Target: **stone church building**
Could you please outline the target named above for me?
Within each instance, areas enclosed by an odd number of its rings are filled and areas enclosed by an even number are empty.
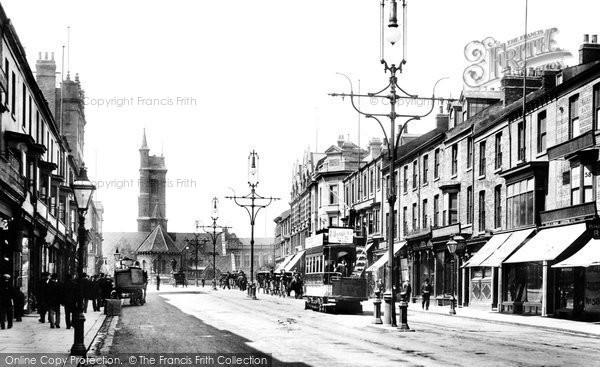
[[[166,278],[172,277],[172,273],[181,270],[185,271],[189,279],[194,279],[196,275],[212,280],[213,267],[212,256],[213,245],[209,235],[205,233],[179,232],[168,232],[168,226],[166,198],[167,172],[164,156],[150,155],[145,130],[139,151],[140,157],[137,232],[104,232],[104,253],[106,254],[110,271],[115,267],[115,259],[112,255],[117,252],[123,257],[127,257],[137,260],[142,268],[148,272],[150,279],[154,279],[157,275]],[[225,231],[217,240],[216,249],[216,274],[240,269],[247,272],[250,266],[249,255],[249,239],[237,237],[234,233]],[[255,264],[257,269],[262,265],[266,268],[273,258],[272,251],[273,238],[255,238]],[[195,242],[201,243],[198,246],[198,261],[196,261]],[[190,217],[190,223],[194,221]]]

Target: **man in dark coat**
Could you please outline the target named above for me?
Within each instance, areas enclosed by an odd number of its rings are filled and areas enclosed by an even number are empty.
[[[5,329],[5,327],[12,328],[13,320],[12,288],[10,282],[10,275],[5,274],[0,277],[0,329]]]
[[[100,295],[100,290],[98,280],[98,276],[93,274],[90,284],[89,294],[89,298],[92,302],[93,311],[100,311],[100,305],[99,301]]]
[[[78,284],[73,275],[68,275],[64,287],[63,299],[64,303],[65,317],[66,328],[69,329],[71,328],[73,316],[77,311],[77,297],[79,289],[78,288]]]
[[[37,305],[38,311],[40,315],[39,323],[45,323],[46,318],[46,314],[48,310],[48,306],[47,302],[48,296],[48,291],[49,287],[48,286],[50,273],[46,272],[41,272],[41,278],[38,284]]]
[[[62,283],[58,282],[58,277],[56,273],[53,273],[49,282],[48,297],[47,301],[49,313],[50,328],[60,328],[60,307],[63,302],[63,290]]]
[[[12,295],[14,310],[14,315],[15,319],[18,323],[22,321],[22,317],[24,313],[25,297],[24,293],[21,291],[20,287],[13,287],[12,290]]]
[[[156,277],[156,283],[157,291],[159,291],[160,287],[160,281],[161,283],[160,277],[158,274]]]

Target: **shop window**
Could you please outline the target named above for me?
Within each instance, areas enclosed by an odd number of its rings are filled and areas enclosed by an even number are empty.
[[[575,294],[574,285],[574,273],[573,268],[561,268],[559,274],[559,287],[558,291],[559,293],[558,308],[563,309],[574,310],[574,292]]]
[[[510,302],[521,302],[542,303],[542,266],[538,263],[524,263],[522,264],[518,264],[508,267],[507,282],[504,299]]]
[[[507,224],[508,228],[514,228],[534,224],[534,182],[533,177],[529,179],[523,180],[507,186]]]

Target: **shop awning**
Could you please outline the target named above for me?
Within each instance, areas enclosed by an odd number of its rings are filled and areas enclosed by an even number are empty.
[[[600,266],[600,240],[592,239],[585,246],[572,256],[565,260],[552,266],[552,267],[556,268],[573,267],[579,267]]]
[[[282,270],[284,269],[287,264],[295,255],[295,254],[291,255],[288,255],[288,256],[284,258],[284,260],[279,263],[274,271],[274,272],[278,273]]]
[[[507,233],[504,233],[493,235],[491,239],[472,257],[462,267],[477,267],[481,266],[481,263],[487,259],[491,255],[510,237],[512,233],[511,232]]]
[[[298,251],[292,258],[284,267],[284,271],[289,272],[293,271],[294,269],[300,262],[301,259],[304,255],[306,251]],[[299,270],[297,269],[295,269],[295,270]]]
[[[531,228],[529,229],[511,232],[509,237],[490,255],[484,260],[480,263],[479,267],[497,267],[501,266],[502,262],[507,258],[533,233],[534,229]]]
[[[376,271],[388,262],[388,252],[386,251],[381,258],[376,261],[376,262],[366,269],[366,272],[371,272]],[[398,242],[394,244],[394,255],[397,255],[400,250],[406,245],[406,241],[401,241],[403,242]]]
[[[571,225],[551,228],[542,230],[538,233],[522,247],[518,250],[503,263],[516,263],[540,261],[550,261],[555,259],[576,240],[585,232],[586,228],[585,222]]]

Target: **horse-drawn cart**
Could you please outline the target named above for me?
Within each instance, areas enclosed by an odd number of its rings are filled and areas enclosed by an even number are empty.
[[[146,301],[146,295],[147,277],[144,271],[138,267],[131,266],[123,269],[115,269],[114,277],[115,283],[115,291],[118,299],[129,298],[131,305],[144,305]]]
[[[174,281],[174,286],[176,287],[179,285],[186,286],[187,288],[187,283],[186,274],[183,272],[176,272],[178,273],[173,273]]]

